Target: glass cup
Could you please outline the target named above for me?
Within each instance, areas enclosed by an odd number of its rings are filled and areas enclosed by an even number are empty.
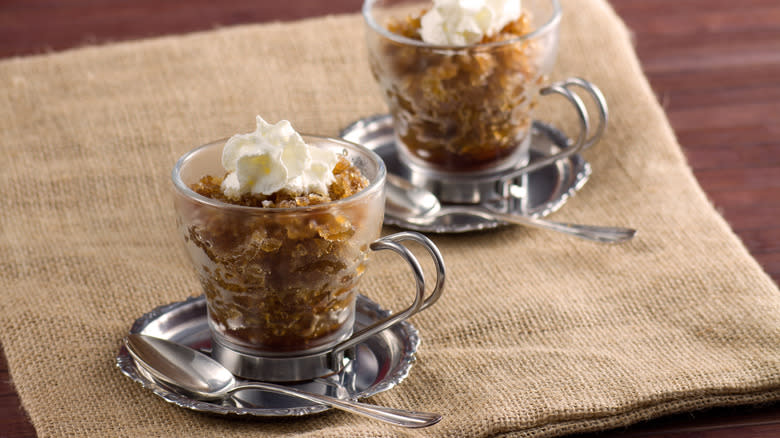
[[[345,351],[364,339],[432,304],[440,296],[444,278],[444,268],[439,252],[430,240],[415,233],[400,233],[379,239],[383,219],[384,203],[385,165],[375,153],[361,146],[341,140],[303,135],[309,145],[345,154],[370,182],[366,188],[344,199],[317,205],[293,208],[262,208],[233,205],[199,195],[189,187],[205,175],[222,176],[221,155],[225,141],[211,143],[192,150],[179,159],[172,173],[175,190],[174,202],[178,226],[206,296],[209,326],[212,336],[212,354],[236,375],[261,380],[288,381],[309,379],[338,371]],[[390,249],[398,253],[411,265],[416,279],[417,293],[414,304],[403,312],[354,333],[355,307],[359,281],[366,270],[371,249]],[[423,299],[425,284],[419,263],[399,241],[412,240],[422,243],[432,256],[437,267],[437,285],[427,299]]]
[[[554,64],[558,46],[559,4],[553,0],[523,0],[524,20],[520,25],[525,35],[500,41],[466,46],[436,46],[407,36],[417,24],[410,16],[431,7],[431,2],[400,0],[366,0],[363,6],[371,70],[380,87],[392,115],[401,158],[412,164],[449,172],[476,171],[527,162],[533,109],[541,89]]]

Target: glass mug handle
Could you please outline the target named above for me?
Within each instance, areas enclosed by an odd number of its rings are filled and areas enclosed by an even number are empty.
[[[414,302],[404,311],[397,313],[366,327],[355,333],[348,339],[333,347],[332,354],[338,354],[354,346],[368,338],[410,317],[416,313],[434,304],[440,297],[444,286],[446,274],[444,263],[441,254],[433,242],[422,234],[414,232],[401,232],[383,237],[373,242],[370,246],[373,251],[386,250],[392,250],[401,256],[410,266],[415,277],[416,291]],[[433,259],[436,272],[436,284],[428,297],[424,299],[425,289],[425,281],[422,269],[416,257],[404,246],[399,242],[406,241],[414,241],[422,245]]]
[[[539,90],[542,96],[556,94],[564,96],[574,107],[577,114],[580,128],[576,140],[569,146],[557,153],[540,160],[535,160],[526,166],[501,175],[501,181],[508,181],[526,173],[532,172],[588,148],[597,142],[603,134],[608,120],[608,107],[603,94],[598,87],[588,81],[581,78],[571,78],[551,84]],[[590,128],[589,114],[581,98],[571,90],[572,86],[584,89],[596,103],[599,118],[597,127],[589,138]]]

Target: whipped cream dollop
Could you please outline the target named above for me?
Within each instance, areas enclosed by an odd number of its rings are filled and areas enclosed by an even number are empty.
[[[453,45],[460,46],[476,44],[486,36],[493,36],[509,23],[518,19],[521,15],[521,0],[435,0],[433,6],[421,19],[421,35],[424,42],[436,45]]]
[[[331,151],[307,145],[301,136],[293,128],[289,121],[283,120],[273,125],[257,116],[257,128],[253,133],[233,135],[225,144],[222,156],[222,165],[229,172],[221,186],[222,191],[228,198],[237,199],[246,194],[269,195],[281,190],[297,195],[304,193],[316,193],[327,196],[328,185],[334,181],[333,169],[338,161],[338,155]]]

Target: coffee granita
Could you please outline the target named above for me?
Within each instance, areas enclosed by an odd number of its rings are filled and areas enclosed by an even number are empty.
[[[352,196],[368,186],[369,182],[345,156],[306,144],[285,120],[273,126],[258,117],[258,127],[254,133],[233,136],[226,144],[222,156],[225,175],[205,175],[189,188],[210,200],[225,204],[226,208],[196,205],[185,206],[186,242],[192,258],[199,261],[200,278],[207,296],[209,322],[214,330],[228,342],[252,352],[277,353],[308,351],[347,338],[351,332],[357,280],[365,269],[367,249],[365,236],[357,236],[361,231],[378,234],[379,230],[360,231],[363,223],[376,223],[370,204],[358,202],[334,203]]]
[[[458,0],[436,0],[431,8],[407,16],[393,18],[383,24],[388,32],[412,41],[380,38],[372,50],[371,65],[373,73],[388,100],[395,124],[395,131],[400,144],[417,164],[449,171],[467,171],[484,169],[512,156],[527,136],[531,126],[530,111],[535,105],[535,97],[544,79],[536,62],[538,48],[532,42],[519,38],[533,31],[529,13],[521,9],[519,0],[490,1]]]

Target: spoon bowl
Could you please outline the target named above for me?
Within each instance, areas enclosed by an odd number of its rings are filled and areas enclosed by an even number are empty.
[[[236,392],[249,389],[262,390],[299,398],[400,426],[412,428],[426,427],[437,423],[443,418],[440,414],[410,411],[374,405],[307,392],[276,384],[257,382],[238,384],[234,376],[221,364],[207,355],[181,344],[166,340],[136,333],[128,335],[124,340],[124,344],[133,360],[155,379],[183,394],[204,400],[217,400],[229,398]]]
[[[469,216],[556,231],[575,236],[587,240],[605,243],[618,243],[632,239],[636,233],[635,229],[619,227],[598,226],[562,223],[536,218],[497,211],[481,204],[465,205],[442,205],[434,194],[425,189],[412,184],[404,178],[388,173],[387,176],[385,209],[387,214],[400,218],[412,224],[426,226],[456,215]]]
[[[405,179],[393,174],[386,173],[386,198],[385,209],[394,215],[405,218],[412,217],[420,217],[435,216],[441,209],[441,204],[437,197],[431,192],[423,188],[414,185]]]

